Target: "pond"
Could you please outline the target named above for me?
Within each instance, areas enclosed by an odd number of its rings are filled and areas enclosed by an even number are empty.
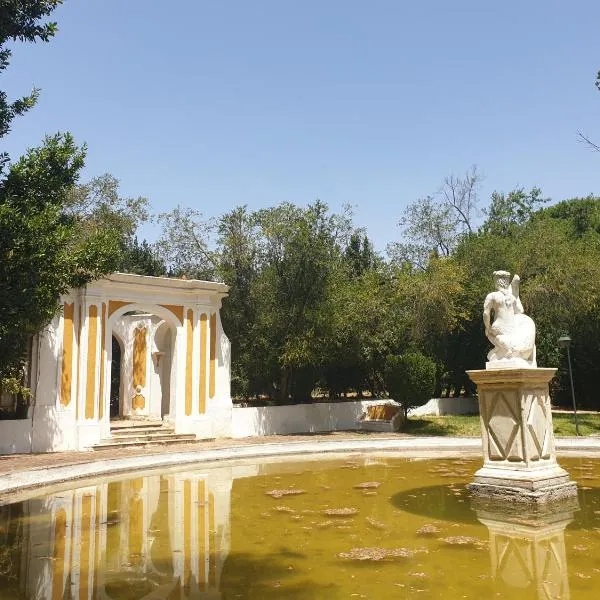
[[[505,506],[474,504],[465,489],[482,460],[454,459],[421,460],[357,455],[342,459],[266,464],[243,463],[106,480],[0,507],[0,599],[132,599],[239,598],[268,599],[503,598],[597,598],[600,587],[600,462],[592,459],[563,459],[561,463],[579,484],[579,500],[535,514]]]

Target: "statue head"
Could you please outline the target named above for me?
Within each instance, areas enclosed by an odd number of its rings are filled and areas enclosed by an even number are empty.
[[[493,272],[494,281],[497,289],[505,289],[509,287],[510,281],[510,272],[501,270]]]

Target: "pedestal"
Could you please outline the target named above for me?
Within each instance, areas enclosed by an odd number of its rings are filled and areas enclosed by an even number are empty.
[[[576,484],[569,479],[569,474],[557,464],[548,385],[556,370],[549,368],[513,368],[507,369],[466,371],[478,388],[478,393],[483,444],[484,466],[475,473],[474,482],[468,486],[473,494],[485,497],[498,497],[513,501],[532,502],[543,502],[577,496]]]

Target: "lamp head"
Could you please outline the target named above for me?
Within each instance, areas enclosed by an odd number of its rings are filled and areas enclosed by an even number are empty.
[[[561,348],[569,348],[571,344],[571,338],[567,335],[563,336],[561,336],[558,340],[558,346]]]

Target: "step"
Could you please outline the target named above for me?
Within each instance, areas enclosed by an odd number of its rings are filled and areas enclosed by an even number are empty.
[[[195,434],[176,434],[172,432],[167,432],[165,433],[159,433],[143,434],[124,436],[113,436],[102,441],[119,442],[124,441],[122,442],[136,441],[147,442],[174,439],[196,439]]]
[[[135,428],[116,430],[111,429],[111,438],[123,438],[135,436],[152,435],[157,435],[174,434],[174,427],[146,428]]]
[[[181,444],[188,444],[197,440],[196,436],[189,434],[181,434],[181,437],[179,437],[160,440],[144,441],[134,441],[104,440],[92,447],[93,451],[94,450],[143,447],[162,446]],[[184,439],[181,439],[184,435]]]
[[[134,420],[129,419],[127,420],[121,420],[123,421],[115,420],[111,421],[110,424],[111,430],[134,429],[155,428],[159,428],[164,425],[163,421],[159,420],[150,420],[146,419]]]

